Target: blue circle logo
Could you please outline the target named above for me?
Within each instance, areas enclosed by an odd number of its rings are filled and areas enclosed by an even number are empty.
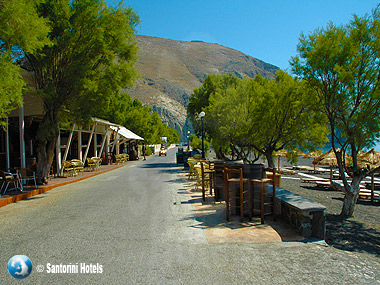
[[[9,260],[8,265],[8,270],[11,276],[17,279],[23,279],[29,276],[32,271],[32,263],[30,259],[27,256],[23,255],[15,255]]]

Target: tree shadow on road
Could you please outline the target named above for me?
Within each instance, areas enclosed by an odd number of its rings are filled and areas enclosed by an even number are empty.
[[[163,173],[167,173],[171,174],[178,173],[178,165],[174,163],[150,163],[139,166],[142,168],[152,169],[156,169]]]
[[[363,252],[380,256],[380,233],[374,229],[369,229],[359,222],[348,219],[342,219],[339,215],[327,214],[326,217],[326,242],[333,247],[348,251]]]

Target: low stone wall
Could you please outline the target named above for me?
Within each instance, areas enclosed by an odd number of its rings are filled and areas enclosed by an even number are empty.
[[[316,202],[286,190],[276,187],[276,192],[277,204],[276,204],[278,211],[277,213],[281,213],[281,218],[287,222],[292,226],[303,236],[310,239],[312,237],[324,240],[326,231],[325,222],[325,211],[326,207]],[[272,188],[270,185],[270,192]]]

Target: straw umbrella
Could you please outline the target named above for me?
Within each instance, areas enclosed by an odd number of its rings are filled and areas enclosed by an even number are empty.
[[[321,165],[325,165],[330,166],[330,181],[332,180],[333,176],[332,168],[335,166],[337,166],[337,159],[333,157],[327,156],[329,157],[325,157],[320,160],[317,164]]]
[[[313,160],[315,161],[311,162],[315,165],[325,165],[330,166],[330,181],[331,181],[333,176],[332,174],[332,170],[333,166],[337,166],[337,160],[334,152],[333,149],[331,149],[327,152],[322,154]]]
[[[300,150],[298,149],[296,149],[291,152],[295,152],[298,157],[304,157],[306,154]]]
[[[288,151],[284,149],[280,150],[276,152],[275,152],[274,156],[277,157],[278,157],[278,171],[280,171],[280,158],[282,157],[286,157],[288,153]]]
[[[315,161],[311,162],[315,165],[317,164],[321,165],[325,165],[330,166],[330,180],[332,180],[332,170],[333,166],[337,166],[338,165],[336,156],[332,148],[328,152],[324,153],[318,157],[313,160]],[[349,157],[346,153],[345,156],[346,161],[349,161],[350,159],[350,155]],[[340,151],[339,147],[336,151]]]
[[[318,150],[314,151],[310,151],[302,157],[305,158],[314,158],[319,157],[322,153],[322,151]],[[316,164],[312,164],[314,165],[314,174],[316,171]]]
[[[321,155],[322,153],[322,151],[318,150],[314,151],[311,151],[304,155],[303,157],[306,158],[315,158]]]
[[[359,156],[358,161],[358,166],[361,168],[368,168],[366,167],[372,168],[372,169],[377,167],[380,166],[380,153],[375,150],[372,148],[371,150]],[[374,173],[372,173],[371,178],[371,200],[373,203],[374,191]]]

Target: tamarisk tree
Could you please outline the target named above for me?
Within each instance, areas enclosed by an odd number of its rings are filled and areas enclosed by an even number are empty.
[[[134,29],[139,19],[132,9],[123,7],[121,3],[118,7],[108,6],[104,0],[44,0],[36,8],[37,13],[47,21],[50,28],[49,38],[52,43],[33,53],[25,52],[25,59],[22,67],[33,75],[38,96],[44,101],[44,115],[37,132],[37,147],[38,163],[37,172],[40,182],[45,182],[51,167],[59,130],[59,125],[69,121],[85,122],[100,113],[111,104],[117,104],[123,101],[123,94],[119,92],[130,84],[136,76],[135,64],[137,51]]]
[[[359,184],[364,177],[380,170],[380,167],[361,169],[358,165],[358,151],[372,145],[380,135],[380,43],[380,11],[379,6],[372,14],[361,17],[356,16],[345,26],[336,26],[331,23],[325,28],[321,28],[307,35],[301,35],[298,47],[298,56],[291,59],[293,71],[316,91],[312,93],[316,98],[316,105],[327,118],[331,134],[331,143],[337,159],[340,174],[343,180],[343,186],[336,185],[345,194],[341,217],[352,217],[359,192]],[[351,154],[352,161],[347,161],[345,153]],[[344,174],[344,172],[353,180],[350,184]]]

